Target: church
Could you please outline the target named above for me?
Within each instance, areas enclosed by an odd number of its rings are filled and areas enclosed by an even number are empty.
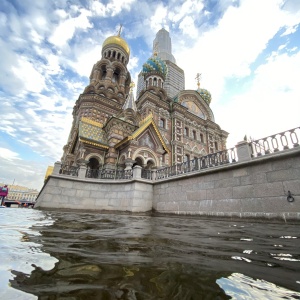
[[[112,169],[130,169],[137,164],[145,169],[158,169],[184,162],[226,149],[226,141],[228,134],[215,121],[213,113],[210,107],[211,95],[207,90],[200,88],[199,73],[197,90],[185,90],[184,72],[177,64],[172,52],[172,42],[168,31],[161,29],[157,33],[153,43],[153,54],[143,65],[138,77],[136,98],[134,94],[134,84],[127,68],[130,57],[130,48],[127,42],[121,37],[121,31],[115,36],[108,37],[103,43],[102,48],[101,59],[95,63],[91,71],[89,83],[77,100],[73,109],[73,121],[67,143],[63,148],[62,165],[66,167],[77,166],[84,163],[89,170]]]

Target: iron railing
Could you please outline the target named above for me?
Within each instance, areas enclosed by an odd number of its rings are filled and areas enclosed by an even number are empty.
[[[289,130],[260,139],[249,142],[252,157],[257,157],[265,155],[272,153],[294,148],[299,146],[300,127],[296,127],[296,128]]]
[[[131,170],[124,170],[114,169],[116,170],[110,169],[99,169],[101,170],[95,169],[89,169],[89,167],[86,171],[86,178],[108,179],[118,180],[123,179],[131,179],[133,175],[133,171]]]
[[[155,171],[154,170],[144,169],[141,170],[141,177],[150,180],[157,180],[192,172],[198,172],[202,170],[222,165],[234,163],[238,161],[237,151],[235,147],[217,152],[191,160],[176,164],[172,166],[159,169]],[[297,147],[299,147],[300,131],[300,127],[296,128],[272,135],[268,137],[252,141],[248,143],[251,153],[252,158],[258,157],[264,155]],[[86,178],[109,179],[117,180],[124,179],[133,179],[133,170],[113,169],[93,169],[87,168],[86,173]],[[65,175],[78,176],[79,167],[70,166],[66,165],[62,165],[59,173]]]
[[[179,163],[170,167],[163,168],[156,171],[155,181],[156,180],[162,179],[178,175],[196,171],[222,165],[236,162],[237,160],[236,148],[234,147],[229,149],[228,149],[197,158],[181,163]]]
[[[59,174],[75,176],[78,176],[79,167],[77,166],[61,165],[61,170],[60,168]]]

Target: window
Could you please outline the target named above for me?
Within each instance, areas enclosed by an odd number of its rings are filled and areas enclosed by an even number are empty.
[[[218,151],[218,144],[219,143],[215,142],[215,150]]]
[[[184,134],[185,136],[189,136],[189,130],[186,126],[184,129]]]
[[[193,138],[196,140],[197,139],[196,132],[197,131],[193,130]]]
[[[204,137],[202,133],[200,135],[200,140],[203,144],[204,140]]]
[[[190,156],[187,154],[185,154],[184,158],[184,162],[186,162],[190,160]]]
[[[165,119],[161,118],[159,121],[159,125],[161,128],[165,128],[166,123]]]

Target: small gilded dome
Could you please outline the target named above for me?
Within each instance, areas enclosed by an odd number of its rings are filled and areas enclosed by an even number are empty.
[[[119,36],[110,36],[103,42],[102,47],[103,48],[107,45],[111,44],[115,44],[118,45],[124,49],[129,56],[130,54],[130,49],[127,43],[124,39]]]
[[[156,73],[160,73],[163,77],[164,78],[166,77],[168,70],[166,63],[157,56],[155,55],[148,59],[146,63],[143,64],[142,74],[145,75],[155,72]]]
[[[212,103],[211,102],[211,97],[212,99],[210,92],[205,89],[199,88],[197,91],[205,102],[208,104]]]

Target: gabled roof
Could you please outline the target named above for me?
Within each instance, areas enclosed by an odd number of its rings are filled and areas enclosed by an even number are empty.
[[[167,146],[158,128],[153,119],[153,115],[151,114],[149,114],[145,119],[140,122],[139,126],[140,127],[131,134],[133,135],[128,136],[114,146],[117,148],[129,141],[134,139],[143,133],[148,127],[152,126],[165,151],[169,153],[170,151]]]
[[[103,124],[84,117],[83,116],[79,122],[79,140],[82,142],[99,147],[109,149],[107,140],[106,135],[103,129]]]

